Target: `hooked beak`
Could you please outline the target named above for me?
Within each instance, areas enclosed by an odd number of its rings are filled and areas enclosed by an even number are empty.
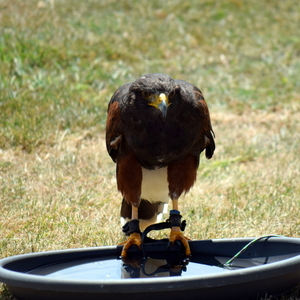
[[[159,101],[160,101],[158,105],[158,107],[161,111],[164,119],[166,118],[168,105],[169,105],[168,100],[168,99],[165,94],[160,94],[159,97]]]
[[[153,106],[161,111],[162,114],[164,119],[166,118],[167,113],[167,109],[170,104],[168,100],[168,97],[163,93],[159,94],[161,95],[155,95],[154,99],[153,99],[154,101],[149,103],[149,105]]]

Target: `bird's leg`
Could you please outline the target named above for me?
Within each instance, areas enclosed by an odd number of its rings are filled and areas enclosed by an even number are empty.
[[[182,228],[181,218],[182,218],[179,211],[178,210],[178,199],[173,199],[172,202],[173,209],[170,211],[170,215],[169,222],[170,220],[171,231],[169,241],[171,245],[177,240],[181,241],[185,249],[185,255],[190,257],[191,253],[191,252],[188,241],[190,240],[190,239],[184,236],[181,230]]]
[[[138,207],[137,207],[133,205],[132,206],[132,214],[131,218],[132,220],[137,219],[138,219]]]
[[[139,227],[138,212],[138,207],[132,205],[132,214],[131,221],[130,221],[124,225],[123,230],[128,236],[127,240],[120,244],[118,245],[123,245],[123,248],[121,253],[121,257],[127,257],[127,252],[131,245],[137,245],[141,250],[142,241],[141,236],[141,232]]]
[[[177,210],[178,212],[178,199],[173,199],[172,202],[172,208],[173,210]]]
[[[122,150],[119,154],[117,161],[117,182],[118,188],[127,203],[131,204],[131,220],[123,226],[123,232],[128,236],[127,240],[123,244],[123,248],[121,256],[126,258],[128,249],[134,244],[141,248],[142,241],[141,240],[141,232],[139,226],[138,213],[138,209],[141,201],[140,197],[141,193],[142,179],[142,169],[135,155],[125,142],[122,145]]]

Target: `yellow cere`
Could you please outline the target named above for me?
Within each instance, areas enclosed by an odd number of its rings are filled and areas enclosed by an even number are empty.
[[[165,102],[167,107],[168,105],[169,107],[168,97],[163,93],[159,94],[161,95],[153,95],[150,97],[148,97],[152,100],[148,104],[157,108],[159,108],[159,105],[163,102]]]

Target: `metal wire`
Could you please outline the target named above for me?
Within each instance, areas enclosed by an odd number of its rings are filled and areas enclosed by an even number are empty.
[[[230,267],[230,265],[233,261],[235,259],[242,253],[251,245],[256,242],[257,242],[262,239],[274,237],[283,237],[282,235],[270,234],[272,235],[267,235],[261,236],[257,238],[256,238],[243,247],[243,248],[230,259],[225,263],[224,262],[223,267]]]

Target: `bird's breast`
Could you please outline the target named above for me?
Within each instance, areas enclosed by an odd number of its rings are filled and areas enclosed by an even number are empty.
[[[152,170],[155,167],[163,167],[173,162],[180,160],[180,158],[187,154],[195,143],[197,129],[197,124],[194,126],[190,126],[189,122],[184,122],[177,116],[171,114],[164,119],[160,116],[148,114],[150,115],[134,116],[126,123],[125,134],[127,143],[136,155],[142,166]]]

